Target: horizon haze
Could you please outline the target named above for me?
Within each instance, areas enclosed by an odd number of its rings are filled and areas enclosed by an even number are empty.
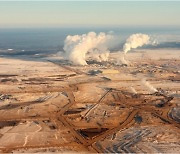
[[[180,27],[180,20],[178,15],[180,14],[180,2],[176,1],[126,1],[76,1],[50,1],[0,1],[0,28],[15,28],[52,27],[97,27],[120,26],[153,26],[157,27],[166,26],[166,27],[171,26]]]

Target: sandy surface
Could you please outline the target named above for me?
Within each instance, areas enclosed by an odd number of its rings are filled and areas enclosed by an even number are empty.
[[[53,56],[40,58],[24,57],[0,57],[0,152],[83,152],[131,152],[152,153],[157,152],[180,153],[180,132],[179,128],[180,118],[180,51],[173,49],[166,49],[164,50],[138,50],[135,52],[131,52],[126,55],[129,65],[125,66],[119,63],[117,66],[117,57],[121,57],[123,53],[111,53],[109,62],[104,62],[100,63],[92,61],[88,61],[89,65],[85,66],[73,66],[61,57]]]

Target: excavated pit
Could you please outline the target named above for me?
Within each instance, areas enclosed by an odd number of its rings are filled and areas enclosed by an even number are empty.
[[[0,64],[6,67],[0,71],[0,152],[14,152],[18,153],[25,152],[29,153],[34,152],[42,153],[57,152],[84,153],[88,152],[95,153],[173,153],[180,153],[180,112],[179,103],[180,99],[179,86],[180,88],[178,67],[180,63],[176,52],[168,52],[174,55],[176,62],[162,57],[158,59],[142,58],[133,60],[135,53],[130,53],[132,64],[125,67],[109,62],[104,62],[98,63],[94,61],[88,61],[89,66],[75,66],[71,65],[64,60],[32,61],[13,59],[0,58]],[[145,78],[157,91],[153,93],[141,80]],[[116,53],[112,53],[110,58],[112,59],[117,57]],[[136,53],[140,58],[142,53]],[[156,57],[157,53],[153,56]]]
[[[87,139],[91,139],[102,134],[109,129],[107,128],[88,128],[90,129],[86,129],[78,130],[78,131],[83,137]]]

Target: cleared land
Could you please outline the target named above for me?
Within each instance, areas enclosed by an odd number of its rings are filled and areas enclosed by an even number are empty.
[[[132,53],[128,53],[126,58],[130,62],[129,66],[117,65],[117,57],[122,55],[115,53],[111,53],[109,62],[102,62],[88,61],[89,66],[74,66],[69,64],[64,60],[55,56],[49,57],[24,59],[21,57],[4,57],[0,58],[0,152],[117,152],[131,152],[140,153],[167,152],[180,153],[180,103],[180,50],[161,50],[146,51],[140,50]]]

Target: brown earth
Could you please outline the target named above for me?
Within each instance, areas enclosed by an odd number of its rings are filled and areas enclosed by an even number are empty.
[[[89,66],[72,66],[62,59],[51,57],[39,59],[0,58],[0,152],[77,152],[130,153],[180,153],[180,108],[179,104],[180,96],[180,74],[179,70],[180,66],[179,50],[174,51],[148,51],[144,51],[133,53],[128,53],[127,59],[131,62],[129,66],[117,65],[114,60],[120,55],[116,53],[111,54],[111,62],[101,62],[103,63],[89,62]],[[93,70],[101,70],[100,72],[92,71]]]

